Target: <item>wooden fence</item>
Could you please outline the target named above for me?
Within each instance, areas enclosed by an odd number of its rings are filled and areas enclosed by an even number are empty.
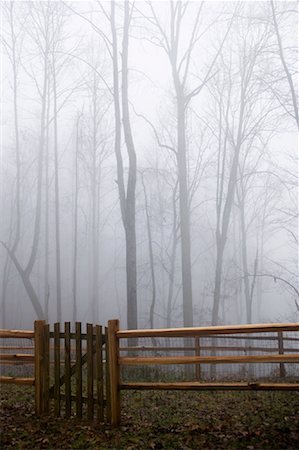
[[[58,323],[54,324],[53,330],[43,321],[35,321],[34,331],[8,330],[0,330],[0,338],[27,339],[34,340],[34,354],[22,353],[0,353],[1,364],[34,364],[34,377],[22,377],[0,376],[0,382],[31,385],[35,388],[35,406],[37,414],[49,414],[52,401],[54,415],[70,417],[73,413],[80,418],[85,416],[90,420],[95,418],[99,421],[119,425],[121,410],[120,391],[130,389],[187,390],[299,390],[299,374],[291,381],[286,378],[286,363],[299,363],[299,350],[289,345],[285,347],[284,342],[299,341],[298,337],[284,337],[285,332],[299,332],[299,324],[273,324],[188,328],[133,330],[119,330],[119,320],[110,320],[106,329],[98,325],[86,324],[86,332],[82,332],[82,324],[77,321],[72,332],[70,323],[66,322],[63,327]],[[259,382],[255,381],[243,382],[203,382],[201,378],[201,366],[207,364],[215,368],[217,364],[245,364],[275,363],[279,364],[279,376],[285,382]],[[133,366],[152,366],[156,365],[195,365],[196,381],[154,382],[143,381],[127,382],[121,378],[121,368]],[[185,338],[184,346],[162,346],[154,340],[157,338]],[[229,339],[248,340],[246,346],[217,345],[218,338]],[[252,346],[252,340],[277,342],[274,347]],[[215,338],[216,345],[201,345],[202,338]],[[144,338],[151,338],[152,346],[139,345]],[[240,355],[218,355],[224,351],[247,353]],[[17,350],[18,346],[1,346],[1,349]],[[150,351],[154,354],[150,356],[139,356],[146,351]],[[211,356],[202,355],[206,351],[211,351]],[[175,351],[178,355],[166,355],[171,351]],[[127,340],[126,346],[119,344]]]
[[[299,363],[299,350],[296,354],[283,347],[283,332],[299,331],[299,324],[272,324],[186,328],[160,329],[136,330],[119,330],[119,320],[108,321],[108,328],[110,363],[111,417],[112,424],[116,425],[120,423],[121,404],[120,399],[120,391],[129,389],[138,390],[150,389],[165,390],[299,390],[299,379],[297,375],[296,381],[280,383],[251,381],[247,382],[236,382],[204,383],[200,381],[168,382],[123,382],[120,375],[121,367],[132,366],[195,364],[199,369],[202,364],[228,364],[279,363],[280,367],[280,376],[285,377],[285,363]],[[269,335],[269,339],[278,339],[278,348],[274,354],[266,350],[265,354],[237,355],[220,356],[216,354],[217,347],[212,347],[213,356],[200,356],[199,338],[209,336],[233,338],[239,336],[245,339],[257,333],[277,333],[277,338]],[[185,353],[178,356],[136,356],[137,352],[151,349],[154,353],[164,348],[156,346],[149,347],[139,346],[130,347],[130,338],[134,344],[142,338],[185,338],[189,346],[176,347]],[[119,345],[122,339],[128,339],[126,351],[136,353],[131,356],[121,356],[120,351],[125,349]],[[195,338],[195,347],[190,347],[190,338]],[[191,350],[195,350],[195,355],[188,354]],[[266,337],[256,336],[261,340]],[[164,350],[171,350],[168,346]]]
[[[59,323],[55,323],[52,332],[49,325],[43,321],[35,321],[34,331],[0,330],[0,338],[26,338],[34,340],[34,354],[17,353],[11,354],[0,353],[0,361],[12,364],[19,363],[34,364],[34,378],[0,376],[0,383],[26,384],[33,385],[35,389],[35,407],[37,415],[49,413],[52,399],[54,404],[54,415],[59,416],[63,413],[65,417],[70,417],[74,412],[79,419],[85,414],[90,421],[96,417],[100,422],[106,421],[110,422],[109,398],[110,398],[107,349],[107,329],[98,325],[86,324],[86,333],[82,332],[82,325],[78,321],[75,325],[75,330],[71,333],[71,323],[65,322],[63,329]],[[104,352],[106,356],[104,361]]]

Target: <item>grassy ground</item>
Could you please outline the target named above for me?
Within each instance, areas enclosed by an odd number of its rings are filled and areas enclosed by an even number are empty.
[[[299,449],[299,393],[259,392],[222,392],[208,393],[186,392],[125,392],[122,398],[122,424],[120,428],[114,429],[85,421],[80,422],[74,418],[68,419],[47,417],[39,419],[34,416],[33,389],[28,387],[7,386],[1,386],[1,449],[125,449],[129,450],[140,449],[250,449]]]

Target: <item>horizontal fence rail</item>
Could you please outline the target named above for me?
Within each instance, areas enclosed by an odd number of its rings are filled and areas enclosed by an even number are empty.
[[[262,324],[240,325],[222,326],[200,327],[157,329],[129,330],[123,330],[116,333],[118,339],[125,338],[157,337],[185,337],[204,336],[228,334],[257,333],[285,331],[299,331],[299,323],[289,323],[287,324]]]
[[[212,371],[216,365],[240,365],[250,367],[256,364],[261,365],[272,365],[276,363],[278,367],[276,378],[286,378],[286,364],[299,364],[299,337],[288,334],[299,331],[299,323],[277,324],[260,324],[181,328],[130,330],[119,330],[119,320],[108,321],[108,331],[111,359],[110,363],[111,403],[111,410],[112,424],[120,424],[120,391],[127,390],[248,390],[299,391],[299,372],[294,379],[283,382],[257,381],[253,379],[248,381],[220,382],[201,382],[201,365],[209,365]],[[178,367],[183,365],[187,371],[181,373],[189,375],[188,367],[195,367],[196,381],[182,381],[168,382],[139,380],[143,372],[136,372],[139,381],[126,381],[122,379],[122,369],[130,366],[152,367],[159,375],[158,366],[168,366]],[[237,345],[222,345],[218,343],[223,339],[235,340]],[[182,345],[169,345],[173,338],[182,339]],[[151,345],[143,345],[139,343],[146,338],[151,341]],[[225,352],[240,353],[230,355],[220,354]],[[211,340],[209,344],[201,342],[207,339]],[[262,344],[268,343],[269,347],[263,347]],[[171,351],[179,354],[170,356]],[[205,355],[209,351],[212,355]]]
[[[37,414],[49,413],[50,401],[53,401],[53,411],[56,416],[63,414],[69,418],[74,412],[79,419],[85,414],[91,420],[96,417],[100,421],[106,421],[114,425],[120,424],[121,411],[120,396],[121,390],[248,390],[269,390],[292,391],[299,390],[299,346],[299,323],[238,325],[185,328],[135,330],[119,330],[119,320],[108,321],[108,328],[87,324],[84,333],[81,323],[77,322],[73,329],[68,321],[62,326],[57,322],[52,329],[43,321],[35,321],[33,330],[0,330],[0,339],[24,340],[19,346],[14,342],[5,346],[1,340],[0,353],[0,361],[4,374],[0,376],[0,383],[27,385],[33,386],[35,391],[35,406]],[[23,376],[7,376],[6,366],[34,366],[34,377],[24,377],[21,368],[17,370]],[[166,380],[148,380],[145,369],[159,378],[163,367],[171,372],[172,366],[176,368],[175,381]],[[246,369],[246,377],[244,382],[244,374],[236,381],[223,377],[223,367]],[[272,376],[257,381],[253,371],[258,367],[275,367]],[[132,370],[136,380],[122,379],[127,370]],[[217,366],[221,368],[221,377],[218,382],[214,376]],[[204,382],[207,366],[210,370],[210,379]],[[195,379],[190,380],[190,373]]]
[[[228,364],[251,363],[273,363],[277,362],[282,363],[293,363],[299,362],[299,354],[291,355],[278,355],[264,355],[242,356],[219,356],[215,357],[211,356],[190,356],[168,357],[158,356],[160,357],[120,357],[118,361],[120,365],[165,365],[188,364]]]
[[[35,391],[35,410],[38,415],[49,413],[51,402],[53,402],[53,411],[56,416],[62,415],[69,417],[74,414],[81,419],[84,415],[90,420],[97,418],[100,422],[106,421],[110,422],[109,393],[109,368],[107,364],[108,359],[106,355],[108,347],[107,338],[107,328],[98,325],[86,324],[86,331],[82,329],[82,324],[77,322],[72,331],[70,322],[65,322],[62,327],[60,323],[55,323],[53,329],[43,321],[34,321],[34,331],[28,330],[0,330],[0,339],[2,339],[0,350],[0,366],[34,366],[34,377],[14,376],[7,376],[6,373],[0,376],[0,383],[33,386]],[[5,346],[2,340],[14,340],[14,344]],[[22,339],[28,339],[32,341],[32,346],[23,343]],[[15,344],[20,339],[20,346]]]
[[[35,347],[33,346],[18,346],[1,346],[0,352],[6,351],[10,351],[14,350],[19,352],[17,353],[0,353],[0,362],[1,366],[12,365],[35,365],[35,354],[21,353],[23,350],[27,352],[31,349],[34,353]],[[31,330],[14,330],[0,329],[0,338],[5,340],[8,339],[15,339],[13,340],[26,339],[35,341],[35,332]],[[0,374],[0,383],[5,384],[28,385],[35,386],[35,377],[29,377],[7,376]]]

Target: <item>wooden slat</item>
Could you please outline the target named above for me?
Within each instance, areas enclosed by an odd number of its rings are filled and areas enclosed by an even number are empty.
[[[195,356],[200,356],[201,349],[200,344],[200,338],[201,337],[197,336],[195,338]],[[199,381],[201,378],[201,368],[200,364],[197,364],[196,367],[196,379]]]
[[[14,362],[15,361],[22,362],[26,362],[31,363],[35,361],[35,356],[31,354],[0,354],[0,361],[10,361]]]
[[[87,334],[85,333],[81,333],[81,339],[82,341],[86,341],[87,339]],[[70,336],[71,339],[75,339],[76,337],[76,333],[71,333]],[[60,332],[60,338],[63,339],[65,338],[65,334],[64,332]],[[50,332],[50,338],[54,338],[54,332]],[[95,335],[94,333],[93,338],[95,341]],[[104,339],[105,339],[104,335],[103,338]]]
[[[60,324],[55,322],[54,327],[54,412],[57,417],[60,416],[60,361]]]
[[[106,418],[108,423],[111,423],[111,405],[110,401],[111,397],[110,380],[109,371],[109,348],[108,333],[108,329],[109,328],[105,327],[105,359],[106,389]]]
[[[239,346],[209,346],[201,345],[200,348],[203,351],[213,351],[213,350],[221,352],[227,351],[234,352],[244,352],[244,353],[248,351],[253,352],[257,352],[272,353],[277,352],[277,347],[271,347]],[[197,347],[159,347],[150,346],[148,347],[140,346],[138,347],[121,347],[119,352],[128,352],[132,351],[139,352],[169,352],[173,351],[178,352],[180,351],[183,352],[187,350],[195,351]],[[290,352],[299,353],[299,348],[285,348],[285,354]]]
[[[34,330],[35,352],[35,364],[34,368],[35,374],[34,373],[35,383],[35,410],[37,415],[41,415],[43,412],[43,375],[44,365],[43,367],[44,359],[44,330],[45,320],[39,320],[34,322]]]
[[[33,339],[34,337],[34,331],[30,330],[12,330],[0,329],[0,338],[24,338]]]
[[[66,417],[70,417],[71,415],[71,375],[70,371],[71,367],[71,363],[70,342],[70,322],[65,322],[65,337],[64,341],[65,345],[65,413]]]
[[[92,324],[88,324],[86,325],[87,331],[87,400],[87,418],[90,420],[94,419],[93,418],[94,409],[93,400],[93,326]]]
[[[49,395],[50,373],[50,340],[49,336],[50,328],[49,324],[44,325],[44,366],[43,364],[44,370],[43,392],[43,396],[44,412],[47,414],[49,411]]]
[[[87,361],[87,354],[84,354],[81,358],[81,366],[83,366]],[[65,385],[65,374],[64,374],[60,376],[59,383],[61,387],[64,383]],[[70,369],[71,376],[75,374],[77,366],[76,363],[72,366],[71,367],[71,371]],[[50,389],[50,395],[53,391],[54,393],[54,387],[53,385]],[[93,348],[93,352],[95,353],[95,348]]]
[[[212,364],[222,364],[245,363],[264,363],[287,362],[299,362],[299,354],[291,355],[281,355],[278,354],[274,355],[266,355],[226,356],[201,356],[199,357],[193,356],[147,357],[119,357],[119,365],[140,365],[155,364],[159,365],[176,364]]]
[[[299,391],[299,383],[248,383],[244,382],[230,383],[212,383],[190,382],[164,383],[143,383],[120,383],[120,390],[272,390],[295,391]]]
[[[119,390],[120,376],[120,370],[118,361],[119,349],[119,342],[116,336],[117,332],[119,328],[119,320],[109,320],[108,324],[109,362],[110,391],[111,420],[111,424],[115,426],[119,425],[120,421],[121,414],[120,405],[120,394]]]
[[[33,352],[34,348],[34,345],[30,346],[0,346],[0,350],[32,350]]]
[[[259,333],[283,331],[299,331],[299,323],[292,323],[286,324],[281,323],[277,324],[262,324],[240,325],[219,326],[201,327],[158,329],[128,330],[117,331],[117,337],[120,338],[153,337],[181,337],[211,335],[251,333]]]
[[[1,366],[5,365],[16,366],[25,366],[23,365],[30,366],[34,366],[35,364],[35,362],[33,360],[32,362],[28,361],[22,361],[16,360],[14,361],[1,361]]]
[[[75,368],[76,374],[76,414],[78,418],[82,418],[82,364],[81,360],[82,352],[81,327],[81,323],[80,322],[76,322],[75,328],[76,334],[75,332],[76,350],[76,370]]]
[[[34,385],[35,383],[35,379],[33,378],[24,378],[8,376],[0,376],[0,383],[7,384],[11,384],[30,385]]]
[[[102,337],[102,327],[98,325],[95,327],[96,339],[96,381],[97,403],[96,401],[97,409],[97,418],[100,422],[104,422],[104,404],[103,381],[103,359],[102,344],[103,346]]]
[[[88,401],[87,397],[83,396],[82,397],[82,402],[83,404],[87,404],[87,399]],[[76,402],[76,396],[74,395],[72,395],[71,398],[72,401]],[[61,399],[64,400],[65,400],[65,395],[63,394],[61,394]],[[95,406],[97,402],[97,399],[95,398],[93,400]],[[105,402],[104,403],[105,405]]]

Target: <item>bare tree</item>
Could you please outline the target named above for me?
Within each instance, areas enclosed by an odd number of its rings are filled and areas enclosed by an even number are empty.
[[[253,26],[250,22],[245,23],[240,19],[239,28],[239,38],[236,42],[239,46],[237,51],[239,67],[236,73],[233,63],[233,52],[228,56],[226,60],[222,60],[223,71],[221,77],[216,79],[214,86],[217,93],[218,125],[218,135],[216,206],[216,259],[215,282],[212,316],[212,324],[217,324],[219,320],[219,309],[221,296],[222,273],[225,248],[227,241],[232,209],[234,204],[238,175],[238,169],[242,152],[246,143],[252,145],[252,141],[257,137],[257,131],[263,124],[271,109],[269,104],[265,103],[261,109],[253,107],[260,98],[260,89],[257,79],[260,68],[258,64],[268,37],[267,31],[260,30],[259,41],[251,41],[249,36],[253,31]]]
[[[286,111],[295,121],[298,129],[299,127],[298,102],[297,94],[295,88],[295,84],[293,78],[297,73],[295,68],[292,69],[290,64],[288,63],[279,25],[278,15],[274,1],[270,0],[271,9],[274,32],[277,40],[278,53],[285,76],[286,81],[290,95],[291,99],[291,105],[290,109],[283,98],[280,103]],[[298,11],[294,10],[292,14],[298,15]]]
[[[177,139],[175,153],[176,153],[179,191],[179,211],[180,223],[181,257],[183,302],[183,320],[185,326],[193,326],[193,318],[192,282],[191,263],[190,220],[190,204],[191,202],[188,181],[187,129],[186,120],[187,110],[191,100],[200,93],[209,80],[214,76],[213,69],[230,27],[230,24],[219,49],[216,53],[205,74],[201,83],[193,88],[188,88],[188,83],[190,76],[190,68],[195,47],[201,37],[200,28],[200,22],[203,6],[202,2],[197,6],[191,26],[188,25],[190,32],[188,37],[187,44],[183,44],[182,35],[182,27],[184,22],[184,18],[189,7],[188,3],[177,2],[169,1],[169,27],[166,31],[152,3],[148,2],[151,12],[151,16],[147,19],[155,28],[159,35],[153,42],[164,50],[169,60],[175,92],[176,111],[177,127],[176,126]]]
[[[15,214],[14,221],[16,225],[11,246],[13,252],[16,252],[20,241],[20,232],[22,224],[21,215],[21,167],[20,144],[19,109],[18,110],[19,102],[19,69],[22,44],[24,23],[26,19],[22,22],[17,23],[17,19],[15,11],[15,1],[1,4],[1,9],[8,25],[7,37],[2,29],[1,42],[8,57],[12,68],[13,111],[14,129],[14,138],[16,175],[15,210]],[[6,313],[6,295],[10,269],[9,256],[7,254],[3,274],[1,301],[3,322],[5,327]]]

